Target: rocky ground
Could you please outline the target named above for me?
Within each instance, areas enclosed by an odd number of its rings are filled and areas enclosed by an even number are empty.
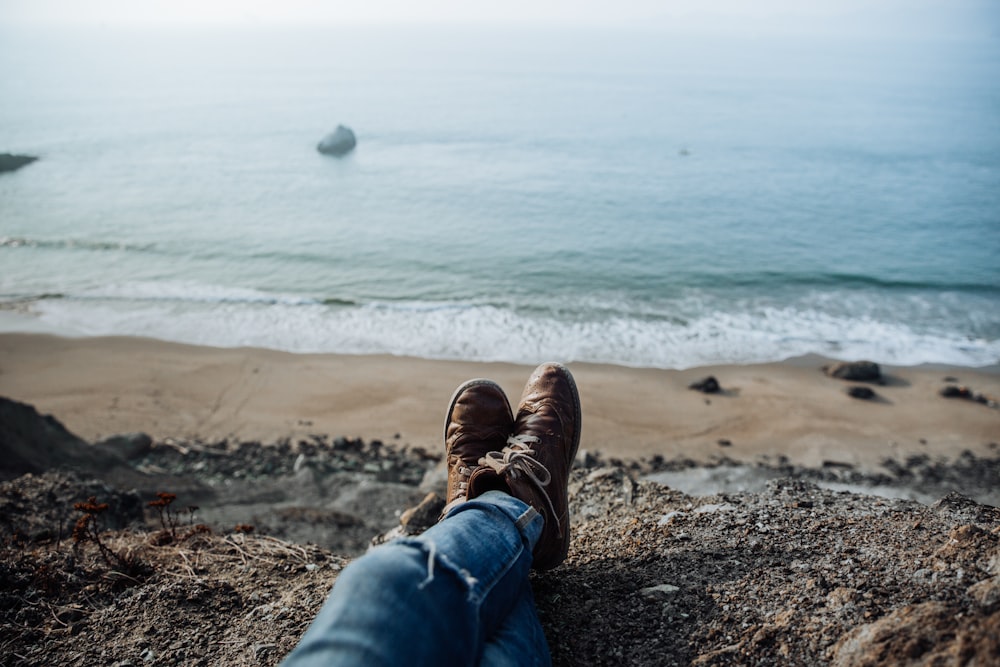
[[[806,471],[778,461],[743,467],[723,459],[709,469],[680,461],[607,459],[594,452],[581,455],[570,484],[574,539],[565,564],[532,580],[556,665],[754,665],[1000,665],[1000,510],[986,503],[1000,487],[1000,460],[966,456],[957,461],[888,461],[876,475],[834,464]],[[0,661],[4,665],[276,665],[305,630],[342,567],[376,537],[399,525],[401,511],[444,487],[438,454],[385,443],[325,437],[265,444],[168,440],[157,443],[138,435],[90,445],[76,440],[57,423],[18,404],[0,406],[0,434],[8,481],[0,483]],[[931,504],[842,490],[836,485],[938,494]],[[65,472],[23,453],[45,450],[70,458],[78,472]],[[653,480],[666,473],[694,482],[695,496]],[[101,464],[87,468],[85,456],[92,451]],[[15,477],[13,460],[32,473]]]

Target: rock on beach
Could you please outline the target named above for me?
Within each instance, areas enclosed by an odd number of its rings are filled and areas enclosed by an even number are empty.
[[[851,386],[846,391],[847,394],[853,398],[861,400],[873,400],[877,398],[877,394],[871,388],[864,386]]]
[[[689,389],[708,394],[720,393],[721,389],[720,384],[714,376],[709,376],[693,382],[688,385]]]
[[[853,362],[839,362],[823,366],[822,370],[830,377],[851,381],[870,382],[879,382],[882,378],[881,369],[877,363],[869,361],[857,361]]]

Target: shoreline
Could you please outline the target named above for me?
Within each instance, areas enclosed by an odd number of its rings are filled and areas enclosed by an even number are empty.
[[[0,394],[33,405],[88,441],[140,430],[156,438],[179,437],[216,441],[224,439],[268,442],[319,433],[374,439],[436,451],[441,448],[444,410],[455,387],[473,376],[495,379],[507,393],[514,408],[533,366],[504,363],[444,361],[382,355],[299,354],[252,348],[209,348],[134,337],[65,338],[41,333],[0,333]],[[646,369],[584,363],[569,363],[579,386],[584,417],[581,450],[601,452],[605,457],[685,459],[709,463],[723,458],[745,463],[786,459],[794,465],[818,467],[831,462],[874,471],[887,457],[902,461],[916,455],[953,460],[967,450],[980,457],[997,457],[1000,438],[1000,411],[969,401],[942,398],[938,393],[948,377],[989,396],[1000,396],[1000,367],[972,368],[942,366],[884,367],[885,385],[870,385],[880,397],[874,401],[855,400],[844,393],[851,383],[827,377],[819,368],[829,360],[810,356],[766,364],[713,366],[683,370]],[[724,391],[707,395],[687,388],[689,383],[709,375],[716,376]]]

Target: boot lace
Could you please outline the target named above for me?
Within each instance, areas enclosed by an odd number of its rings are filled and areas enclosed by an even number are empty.
[[[469,480],[473,471],[471,468],[460,464],[457,472],[462,476],[462,480],[457,483],[452,496],[448,501],[466,497],[468,493]]]
[[[551,475],[547,468],[535,458],[537,452],[530,446],[541,441],[538,437],[526,434],[508,436],[507,445],[500,451],[491,451],[479,460],[479,465],[493,469],[499,475],[506,474],[510,480],[516,480],[522,477],[527,478],[538,490],[544,498],[549,509],[550,516],[554,518],[558,530],[560,523],[551,499],[546,489],[551,481]]]

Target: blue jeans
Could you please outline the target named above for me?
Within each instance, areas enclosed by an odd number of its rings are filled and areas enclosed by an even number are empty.
[[[453,509],[444,520],[417,537],[401,538],[375,548],[353,562],[338,576],[330,596],[297,647],[286,657],[283,667],[314,667],[336,665],[550,665],[550,654],[535,607],[529,580],[532,552],[542,530],[543,517],[527,504],[503,492],[490,491]]]

